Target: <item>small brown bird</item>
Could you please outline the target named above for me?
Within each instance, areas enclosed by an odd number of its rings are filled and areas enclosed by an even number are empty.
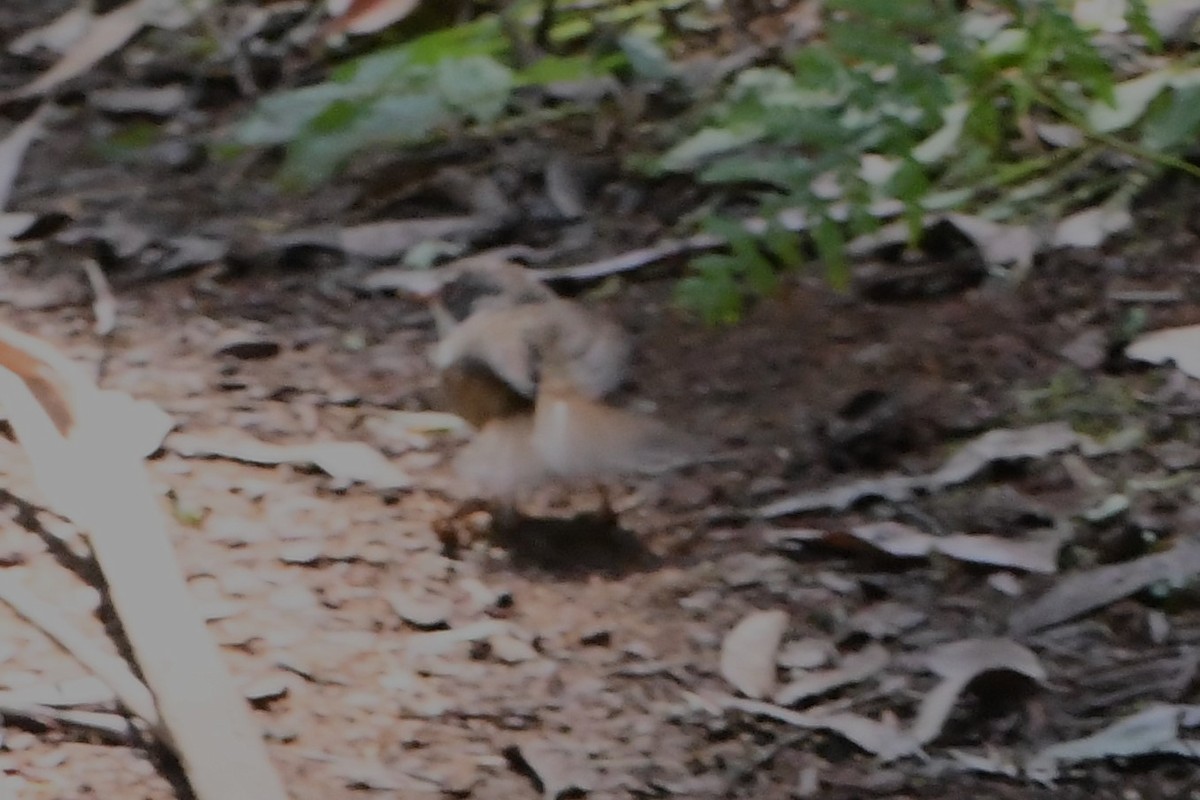
[[[631,349],[628,336],[618,325],[577,303],[557,296],[520,267],[470,269],[444,286],[432,302],[440,336],[431,358],[440,372],[448,406],[478,429],[475,436],[456,458],[455,469],[472,496],[513,503],[519,493],[552,479],[597,480],[615,474],[656,473],[696,460],[701,454],[700,442],[647,416],[612,406],[604,402],[626,379]]]

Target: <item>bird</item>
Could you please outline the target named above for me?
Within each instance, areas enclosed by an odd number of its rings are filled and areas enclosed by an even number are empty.
[[[430,357],[439,374],[446,405],[475,428],[475,434],[454,459],[454,471],[469,496],[511,505],[524,492],[550,482],[597,482],[625,474],[656,474],[702,458],[704,442],[651,416],[611,405],[611,397],[627,380],[632,352],[631,338],[620,325],[578,302],[555,294],[528,269],[511,264],[465,269],[435,292],[430,302],[439,337]]]

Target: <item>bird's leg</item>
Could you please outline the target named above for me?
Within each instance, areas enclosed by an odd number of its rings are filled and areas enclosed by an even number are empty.
[[[618,514],[613,505],[609,487],[606,483],[598,482],[596,487],[600,497],[600,505],[598,509],[595,513],[598,524],[608,528],[616,529],[619,525]]]
[[[505,533],[517,528],[523,518],[515,503],[505,502],[491,504],[490,510],[492,518],[491,528],[493,533]]]
[[[443,547],[443,554],[454,559],[465,548],[482,539],[487,539],[495,535],[503,535],[518,527],[522,517],[514,503],[477,498],[472,498],[462,502],[447,516],[435,522],[434,530]]]

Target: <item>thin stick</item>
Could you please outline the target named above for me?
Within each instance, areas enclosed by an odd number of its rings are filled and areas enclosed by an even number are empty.
[[[93,309],[95,316],[94,330],[98,336],[108,336],[116,328],[117,308],[117,302],[107,278],[98,264],[93,259],[86,259],[82,265],[93,293]]]
[[[66,620],[53,605],[40,599],[25,587],[19,577],[10,570],[0,572],[0,599],[22,617],[43,631],[81,664],[106,683],[114,692],[124,707],[154,728],[160,725],[159,715],[150,691],[128,668],[120,659],[98,648]]]
[[[58,708],[35,704],[16,704],[6,701],[0,701],[0,716],[27,719],[46,725],[53,723],[82,729],[98,733],[119,741],[129,743],[137,741],[137,732],[129,720],[118,714],[111,713]]]

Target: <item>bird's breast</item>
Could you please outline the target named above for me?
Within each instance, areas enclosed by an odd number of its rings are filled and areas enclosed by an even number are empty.
[[[491,420],[531,414],[533,409],[532,401],[515,390],[485,365],[472,359],[464,359],[448,366],[441,371],[441,387],[447,408],[477,428],[481,428]]]

